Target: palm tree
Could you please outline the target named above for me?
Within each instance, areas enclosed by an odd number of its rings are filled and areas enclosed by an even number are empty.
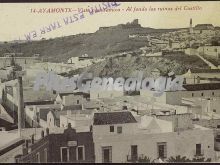
[[[166,161],[171,162],[190,162],[190,159],[186,158],[186,156],[181,157],[180,155],[174,157],[172,156]]]
[[[151,163],[152,161],[150,160],[152,159],[146,156],[142,157],[139,157],[138,159],[138,163]]]
[[[179,155],[175,157],[171,156],[167,161],[168,162],[211,162],[211,158],[207,158],[206,161],[204,157],[199,158],[195,157],[191,160],[187,158],[186,157],[186,156],[181,157],[180,155]]]
[[[206,161],[204,157],[198,158],[194,157],[192,160],[192,162],[211,162],[211,158],[207,158]]]

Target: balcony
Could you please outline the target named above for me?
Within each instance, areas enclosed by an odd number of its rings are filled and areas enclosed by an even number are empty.
[[[199,151],[194,150],[194,156],[198,158],[199,158],[204,156],[204,150],[199,150],[201,151],[197,150]]]
[[[136,162],[140,159],[144,159],[145,156],[142,154],[140,155],[127,155],[127,162]]]
[[[130,162],[136,162],[138,159],[138,155],[127,155],[127,161]]]

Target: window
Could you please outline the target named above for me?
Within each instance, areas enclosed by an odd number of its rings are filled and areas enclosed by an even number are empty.
[[[110,132],[114,132],[114,126],[110,126]]]
[[[166,142],[159,142],[158,144],[157,142],[158,156],[160,158],[166,158],[167,156],[167,146]]]
[[[111,163],[112,161],[112,147],[110,146],[106,147],[102,147],[102,162],[105,163]]]
[[[84,146],[78,146],[77,149],[77,160],[85,160],[85,153]]]
[[[69,160],[69,149],[66,147],[62,147],[60,148],[61,152],[61,162],[68,162]]]
[[[216,112],[216,109],[213,109],[213,112]]]
[[[46,163],[47,161],[47,148],[45,148],[44,151],[44,157]]]
[[[40,154],[39,151],[36,155],[36,162],[40,163]]]
[[[204,96],[204,93],[201,93],[201,96]]]
[[[192,93],[192,97],[194,97],[194,93]]]
[[[79,104],[79,100],[77,100],[77,104]]]
[[[117,133],[122,133],[122,126],[118,126],[117,129]]]
[[[220,128],[220,125],[217,125],[217,128]]]
[[[202,144],[196,144],[196,155],[201,155],[202,154],[201,145]]]
[[[131,148],[131,160],[137,160],[138,158],[138,150],[137,145],[132,145]]]
[[[214,96],[214,92],[212,92],[212,96]]]

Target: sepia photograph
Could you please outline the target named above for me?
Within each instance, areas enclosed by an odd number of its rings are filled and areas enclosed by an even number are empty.
[[[220,1],[189,1],[171,2],[63,2],[0,3],[0,121],[0,163],[184,163],[216,163],[220,162]]]

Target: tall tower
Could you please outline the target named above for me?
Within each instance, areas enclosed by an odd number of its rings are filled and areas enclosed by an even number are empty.
[[[18,112],[17,110],[18,118],[18,124],[17,122],[18,128],[18,132],[21,138],[21,132],[23,128],[24,130],[25,126],[25,119],[24,104],[23,95],[23,91],[22,76],[24,76],[25,72],[19,69],[17,64],[15,62],[15,57],[16,53],[15,52],[12,56],[11,62],[11,66],[13,66],[12,77],[13,80],[17,79],[18,81],[18,86],[17,88],[18,96],[17,100],[18,98]]]
[[[189,33],[192,34],[193,32],[192,22],[192,18],[190,18],[190,22]]]
[[[23,92],[22,77],[23,76],[18,76],[18,131],[20,132],[18,132],[21,137],[21,130],[25,128],[25,116],[24,107]]]

